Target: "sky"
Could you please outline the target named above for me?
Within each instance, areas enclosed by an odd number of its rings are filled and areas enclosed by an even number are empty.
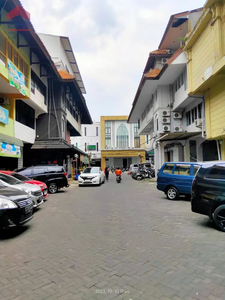
[[[129,115],[136,92],[148,57],[150,52],[157,49],[171,15],[177,13],[202,7],[206,1],[202,0],[191,0],[187,1],[177,0],[162,0],[158,1],[148,0],[40,0],[36,1],[32,0],[22,0],[23,7],[31,14],[31,21],[35,28],[37,33],[46,33],[50,34],[68,36],[70,39],[79,68],[87,93],[85,97],[93,121],[100,121],[100,116],[113,115]]]

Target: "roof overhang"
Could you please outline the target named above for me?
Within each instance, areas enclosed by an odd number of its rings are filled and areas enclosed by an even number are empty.
[[[156,142],[160,142],[171,141],[171,142],[177,140],[185,140],[190,138],[193,137],[200,135],[202,134],[199,132],[181,132],[177,133],[177,132],[175,133],[168,133],[163,135],[157,139],[156,138]]]
[[[60,36],[60,39],[63,46],[66,54],[69,61],[74,74],[76,80],[80,89],[83,94],[86,94],[86,92],[82,78],[78,67],[77,61],[76,61],[74,53],[70,42],[69,38],[64,36]]]
[[[16,16],[18,23],[21,24],[25,25],[26,29],[25,31],[20,31],[20,34],[23,35],[24,39],[32,41],[32,52],[39,56],[42,61],[42,63],[45,67],[48,66],[49,68],[50,74],[56,76],[60,81],[60,76],[58,73],[57,69],[48,52],[41,40],[35,31],[35,30],[29,18],[25,18],[21,17],[22,11],[21,12],[20,10],[20,15]],[[14,9],[16,7],[21,7],[21,10],[23,10],[27,15],[27,13],[24,9],[22,4],[20,0],[11,0],[6,3],[5,8],[6,10],[10,11]]]
[[[172,61],[171,61],[170,65],[166,64],[159,75],[159,76],[153,79],[144,77],[140,85],[134,100],[132,109],[129,116],[128,123],[134,123],[138,122],[143,111],[143,110],[147,105],[152,94],[154,93],[158,86],[163,85],[168,85],[172,84],[184,68],[187,62],[186,54],[182,51],[179,56]]]

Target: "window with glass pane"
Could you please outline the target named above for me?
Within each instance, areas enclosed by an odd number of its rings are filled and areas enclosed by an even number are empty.
[[[174,171],[174,174],[179,175],[190,175],[190,165],[178,164],[177,164]]]
[[[202,118],[202,104],[201,102],[198,106],[198,118]]]
[[[116,136],[117,142],[117,147],[122,149],[127,148],[128,148],[129,144],[129,137],[128,130],[124,124],[122,124],[118,127]]]
[[[209,172],[206,177],[208,178],[215,179],[225,180],[225,165],[220,165],[212,167],[210,171]]]
[[[163,173],[168,174],[172,174],[173,168],[174,168],[174,164],[166,164],[163,170]]]
[[[111,147],[111,137],[106,137],[105,140],[105,147],[106,149]]]
[[[136,148],[140,148],[140,137],[135,137],[134,142],[134,147]]]
[[[12,57],[12,46],[9,42],[8,45],[8,58],[12,61],[13,60]]]
[[[191,120],[193,124],[195,120],[194,110],[193,108],[191,111]]]
[[[105,134],[110,135],[111,135],[111,122],[109,121],[105,121]]]
[[[191,115],[189,110],[186,114],[186,121],[188,127],[191,123]]]
[[[0,33],[0,60],[5,63],[6,63],[6,57],[5,59],[6,51],[6,40],[4,36],[3,37],[2,33]]]
[[[134,135],[138,135],[138,123],[135,123],[134,126]]]

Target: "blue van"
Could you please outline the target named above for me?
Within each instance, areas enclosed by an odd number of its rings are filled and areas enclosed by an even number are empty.
[[[166,195],[169,200],[173,200],[178,199],[180,195],[184,195],[188,198],[192,197],[191,196],[191,192],[192,182],[197,172],[201,165],[201,163],[191,162],[166,162],[161,168],[158,173],[157,182],[157,189],[163,191]]]

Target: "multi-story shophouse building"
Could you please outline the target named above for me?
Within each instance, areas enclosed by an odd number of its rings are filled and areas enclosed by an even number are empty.
[[[39,115],[37,119],[37,134],[35,143],[31,148],[35,154],[36,161],[37,162],[37,156],[40,163],[56,163],[66,165],[67,171],[70,174],[70,168],[75,158],[74,155],[79,151],[83,156],[87,154],[71,145],[71,137],[81,135],[81,124],[91,124],[92,120],[83,95],[86,91],[79,70],[70,41],[68,37],[56,36],[44,34],[39,34],[39,36],[48,51],[60,77],[60,80],[54,80],[54,78],[50,78],[48,84],[50,99],[48,103],[48,113]]]
[[[70,126],[75,117],[70,122],[66,117],[64,124],[65,131],[61,130],[62,122],[60,118],[61,107],[57,105],[56,94],[58,97],[58,91],[59,87],[66,89],[66,85],[75,85],[76,87],[73,93],[79,99],[77,107],[77,112],[82,112],[84,122],[90,122],[90,116],[85,102],[83,99],[74,76],[71,76],[68,80],[62,77],[38,35],[36,33],[29,19],[29,14],[23,8],[19,0],[3,2],[0,6],[1,11],[0,30],[0,100],[1,104],[0,137],[1,146],[0,151],[0,169],[14,169],[21,166],[39,163],[44,163],[57,162],[61,164],[66,161],[69,157],[73,158],[75,152],[79,154],[79,151],[66,142],[66,133],[79,134],[74,125]],[[45,143],[41,150],[41,142]],[[33,147],[39,150],[32,150]]]
[[[188,91],[190,95],[204,95],[205,103],[206,137],[208,141],[208,144],[214,147],[216,154],[216,159],[221,159],[225,160],[225,88],[224,84],[225,74],[225,34],[224,36],[225,28],[225,1],[208,0],[205,5],[202,13],[196,25],[191,27],[191,29],[186,38],[185,51],[187,52],[188,62]]]
[[[84,123],[81,127],[81,136],[73,137],[71,137],[71,143],[76,147],[88,154],[88,156],[84,162],[84,164],[87,164],[88,160],[87,160],[89,156],[90,160],[90,164],[94,166],[101,166],[101,139],[100,122],[93,122],[93,124],[89,125]]]
[[[29,14],[22,7],[20,2],[16,0],[14,1],[0,2],[0,9],[1,13],[0,18],[0,109],[1,113],[0,124],[0,169],[14,169],[23,165],[24,151],[27,145],[33,144],[35,140],[36,122],[36,117],[41,113],[47,112],[47,78],[40,75],[43,74],[54,75],[54,65],[49,59],[50,57],[34,30],[29,19]],[[31,82],[35,79],[36,85],[36,93],[32,93]]]
[[[154,150],[155,169],[159,169],[165,161],[199,161],[216,159],[214,144],[210,144],[205,141],[206,133],[204,118],[205,116],[204,99],[202,95],[194,96],[188,94],[187,65],[187,59],[186,54],[183,50],[184,39],[188,31],[190,25],[195,25],[201,13],[202,9],[199,9],[182,13],[171,16],[158,50],[151,52],[144,70],[142,78],[135,97],[128,121],[130,123],[138,122],[139,126],[139,134],[151,135],[151,144],[150,149]]]
[[[134,163],[145,163],[145,146],[146,142],[144,136],[138,136],[138,124],[127,124],[128,116],[102,116],[101,119],[101,166],[104,170],[105,166],[114,167],[128,167]]]

